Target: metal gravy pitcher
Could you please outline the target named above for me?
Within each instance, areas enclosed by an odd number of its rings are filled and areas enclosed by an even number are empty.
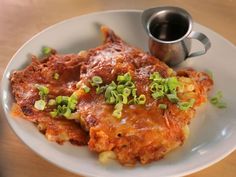
[[[142,23],[149,37],[149,47],[150,53],[167,64],[171,66],[177,65],[186,59],[189,58],[202,55],[206,53],[211,46],[210,40],[203,33],[192,31],[193,25],[192,17],[188,12],[183,9],[177,7],[165,6],[161,7],[152,8],[145,10],[142,14]],[[190,54],[191,46],[191,39],[195,39],[200,41],[204,45],[204,50],[194,52]]]

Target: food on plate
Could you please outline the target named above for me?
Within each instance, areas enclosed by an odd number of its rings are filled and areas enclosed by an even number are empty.
[[[43,110],[44,100],[40,99],[40,97],[44,97],[45,100],[49,101],[50,99],[60,95],[71,95],[75,89],[73,87],[77,82],[79,75],[82,60],[81,62],[77,55],[70,55],[62,56],[56,55],[52,55],[47,58],[40,60],[35,57],[33,57],[30,65],[25,68],[25,69],[13,72],[10,79],[11,80],[12,92],[15,98],[17,104],[13,108],[14,110],[18,109],[17,106],[21,108],[24,118],[36,124],[39,130],[45,134],[48,140],[55,141],[59,143],[63,143],[65,141],[69,141],[75,144],[82,145],[86,145],[88,141],[88,136],[86,132],[80,128],[80,125],[75,123],[70,120],[62,118],[52,118],[49,113],[54,107],[47,105]],[[54,76],[56,72],[60,75],[60,79],[56,80]]]
[[[122,165],[133,166],[138,162],[145,164],[161,159],[170,151],[183,144],[189,133],[188,126],[195,114],[196,108],[207,101],[207,93],[213,85],[213,81],[207,73],[202,72],[198,72],[192,69],[183,69],[175,72],[165,64],[147,53],[126,43],[110,29],[102,26],[101,30],[105,37],[104,43],[96,48],[90,49],[86,51],[82,51],[78,54],[59,55],[53,50],[46,50],[46,56],[41,60],[34,56],[31,64],[24,69],[13,72],[10,78],[11,82],[12,92],[18,105],[24,114],[24,118],[35,123],[48,139],[60,143],[67,141],[80,145],[87,145],[90,150],[99,154],[99,158],[101,162],[105,163],[110,159],[117,159]]]

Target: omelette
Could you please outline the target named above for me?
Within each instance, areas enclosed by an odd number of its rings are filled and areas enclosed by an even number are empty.
[[[156,58],[141,50],[126,43],[109,28],[104,26],[100,28],[104,36],[103,44],[95,48],[75,54],[60,55],[54,50],[48,50],[43,58],[32,56],[32,62],[22,70],[14,71],[10,77],[12,92],[16,102],[13,112],[17,109],[19,114],[25,119],[34,123],[47,139],[62,144],[67,141],[77,145],[87,145],[89,149],[99,155],[101,161],[107,158],[114,158],[126,166],[133,166],[138,162],[145,164],[161,159],[170,151],[182,145],[188,136],[188,127],[198,107],[207,101],[207,92],[213,87],[213,81],[207,73],[195,71],[192,67],[175,71]]]

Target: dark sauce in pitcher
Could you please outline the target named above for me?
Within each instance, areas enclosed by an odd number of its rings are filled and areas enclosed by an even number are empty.
[[[151,34],[156,38],[163,41],[173,41],[179,39],[185,35],[188,30],[188,27],[185,25],[181,23],[175,23],[162,22],[160,23],[154,24],[150,30]]]

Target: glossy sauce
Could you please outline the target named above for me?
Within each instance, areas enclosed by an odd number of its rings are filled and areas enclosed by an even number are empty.
[[[154,26],[152,27],[150,31],[153,36],[158,39],[164,41],[173,41],[179,39],[185,35],[187,31],[186,27],[183,27],[182,24],[176,23],[172,23],[164,22],[162,23],[158,23]]]

